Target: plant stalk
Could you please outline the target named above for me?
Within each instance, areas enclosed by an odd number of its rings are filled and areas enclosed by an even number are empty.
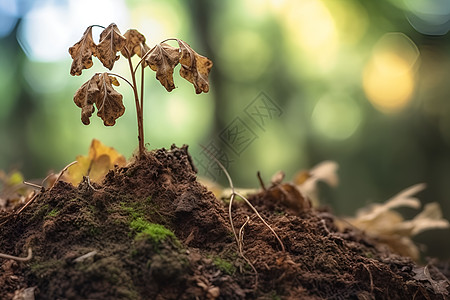
[[[132,78],[133,90],[134,94],[135,102],[137,117],[138,131],[139,153],[139,158],[143,158],[145,151],[144,140],[143,119],[143,115],[141,105],[139,101],[139,97],[137,87],[136,80],[130,53],[126,47],[124,47],[124,48],[127,53],[128,60]]]

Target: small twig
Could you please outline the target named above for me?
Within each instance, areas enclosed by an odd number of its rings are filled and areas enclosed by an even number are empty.
[[[265,192],[267,190],[261,176],[260,171],[257,171],[257,177],[261,186]]]
[[[201,145],[201,146],[208,154],[219,166],[227,177],[232,193],[229,204],[229,214],[230,222],[236,241],[239,247],[239,240],[235,230],[234,225],[232,218],[232,204],[234,199],[236,195],[243,199],[246,203],[255,213],[265,226],[269,228],[276,238],[280,244],[283,252],[285,251],[284,245],[277,233],[273,229],[264,219],[259,213],[255,207],[248,201],[248,199],[241,194],[235,191],[235,189],[231,177],[226,169],[220,161],[213,155],[210,152],[207,148]]]
[[[53,189],[53,188],[70,166],[74,165],[74,164],[78,163],[78,161],[74,161],[64,167],[60,172],[58,176],[50,188],[50,190]],[[45,179],[44,180],[45,182]]]
[[[23,181],[23,184],[27,185],[40,190],[43,189],[43,186],[39,185],[29,182]]]
[[[243,240],[244,228],[248,223],[250,219],[250,217],[248,216],[246,216],[246,220],[242,226],[241,227],[239,231],[239,250],[242,256],[243,256]]]
[[[32,259],[32,251],[31,247],[29,248],[28,249],[28,253],[27,257],[24,258],[10,255],[6,254],[0,253],[0,258],[9,259],[11,259],[17,261],[24,262],[28,261]]]
[[[267,228],[271,231],[278,241],[281,246],[283,252],[285,252],[285,248],[283,243],[278,235],[274,230],[264,219],[259,213],[256,209],[249,201],[249,200],[239,193],[235,192],[235,194],[244,200],[254,212]]]
[[[254,287],[256,288],[258,284],[258,273],[253,263],[244,255],[243,250],[243,242],[244,228],[248,223],[250,219],[250,217],[248,216],[246,216],[247,219],[241,227],[239,231],[239,242],[238,246],[239,248],[239,252],[241,256],[248,264],[252,269],[254,272],[255,276],[255,280]]]
[[[90,178],[89,176],[85,176],[85,177],[87,181],[88,186],[89,186],[92,190],[97,191],[99,190],[94,187],[93,186],[91,183]]]
[[[35,200],[40,193],[35,193],[29,201],[17,212],[16,211],[16,215],[18,215],[27,207]]]

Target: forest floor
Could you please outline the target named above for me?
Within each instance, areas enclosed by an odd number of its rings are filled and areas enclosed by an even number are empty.
[[[216,198],[213,193],[197,181],[196,171],[186,147],[178,148],[173,146],[170,150],[161,149],[146,153],[144,158],[109,172],[101,184],[90,183],[85,179],[77,188],[60,180],[53,188],[40,192],[32,204],[18,214],[11,211],[0,211],[0,252],[22,257],[32,248],[32,258],[25,261],[0,258],[0,299],[286,299],[449,299],[449,270],[437,265],[419,266],[410,259],[392,253],[385,247],[356,229],[338,230],[335,221],[336,217],[329,211],[305,207],[301,210],[294,210],[282,201],[283,193],[268,193],[263,191],[249,197],[250,202],[279,236],[280,241],[244,201],[235,200],[232,209],[234,224],[238,236],[239,248],[230,225],[227,203]]]

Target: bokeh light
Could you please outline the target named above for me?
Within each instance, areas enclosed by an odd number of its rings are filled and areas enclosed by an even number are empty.
[[[450,1],[446,0],[404,0],[406,8],[406,15],[412,27],[422,34],[433,35],[445,35],[450,29]]]
[[[419,51],[413,42],[405,35],[401,33],[388,33],[379,40],[375,47],[371,58],[364,69],[363,78],[363,86],[367,97],[374,106],[381,111],[389,113],[398,111],[405,107],[411,100],[415,89],[415,68],[419,55]]]
[[[352,136],[356,131],[362,120],[362,114],[357,102],[349,96],[344,94],[335,93],[333,94],[328,94],[321,97],[317,102],[314,108],[311,119],[314,129],[321,135],[327,138],[338,140],[343,140]]]

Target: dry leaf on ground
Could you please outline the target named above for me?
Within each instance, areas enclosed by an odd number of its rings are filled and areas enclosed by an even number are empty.
[[[76,156],[77,163],[69,167],[67,171],[62,176],[61,180],[72,183],[75,187],[81,182],[84,176],[88,176],[92,182],[100,182],[108,172],[116,166],[116,165],[120,167],[126,165],[126,160],[124,156],[117,152],[114,148],[106,146],[98,140],[94,139],[90,146],[88,156]]]
[[[435,202],[425,205],[424,210],[411,220],[405,220],[401,214],[392,209],[402,207],[408,207],[416,209],[420,208],[420,202],[414,195],[425,188],[425,184],[421,183],[410,187],[402,191],[382,204],[373,204],[366,208],[360,209],[354,218],[347,218],[346,221],[370,235],[376,238],[381,242],[387,245],[395,252],[402,255],[411,257],[417,260],[419,257],[419,251],[411,239],[411,237],[421,232],[428,230],[441,228],[442,229],[450,227],[449,222],[442,218],[442,213],[439,204]]]

